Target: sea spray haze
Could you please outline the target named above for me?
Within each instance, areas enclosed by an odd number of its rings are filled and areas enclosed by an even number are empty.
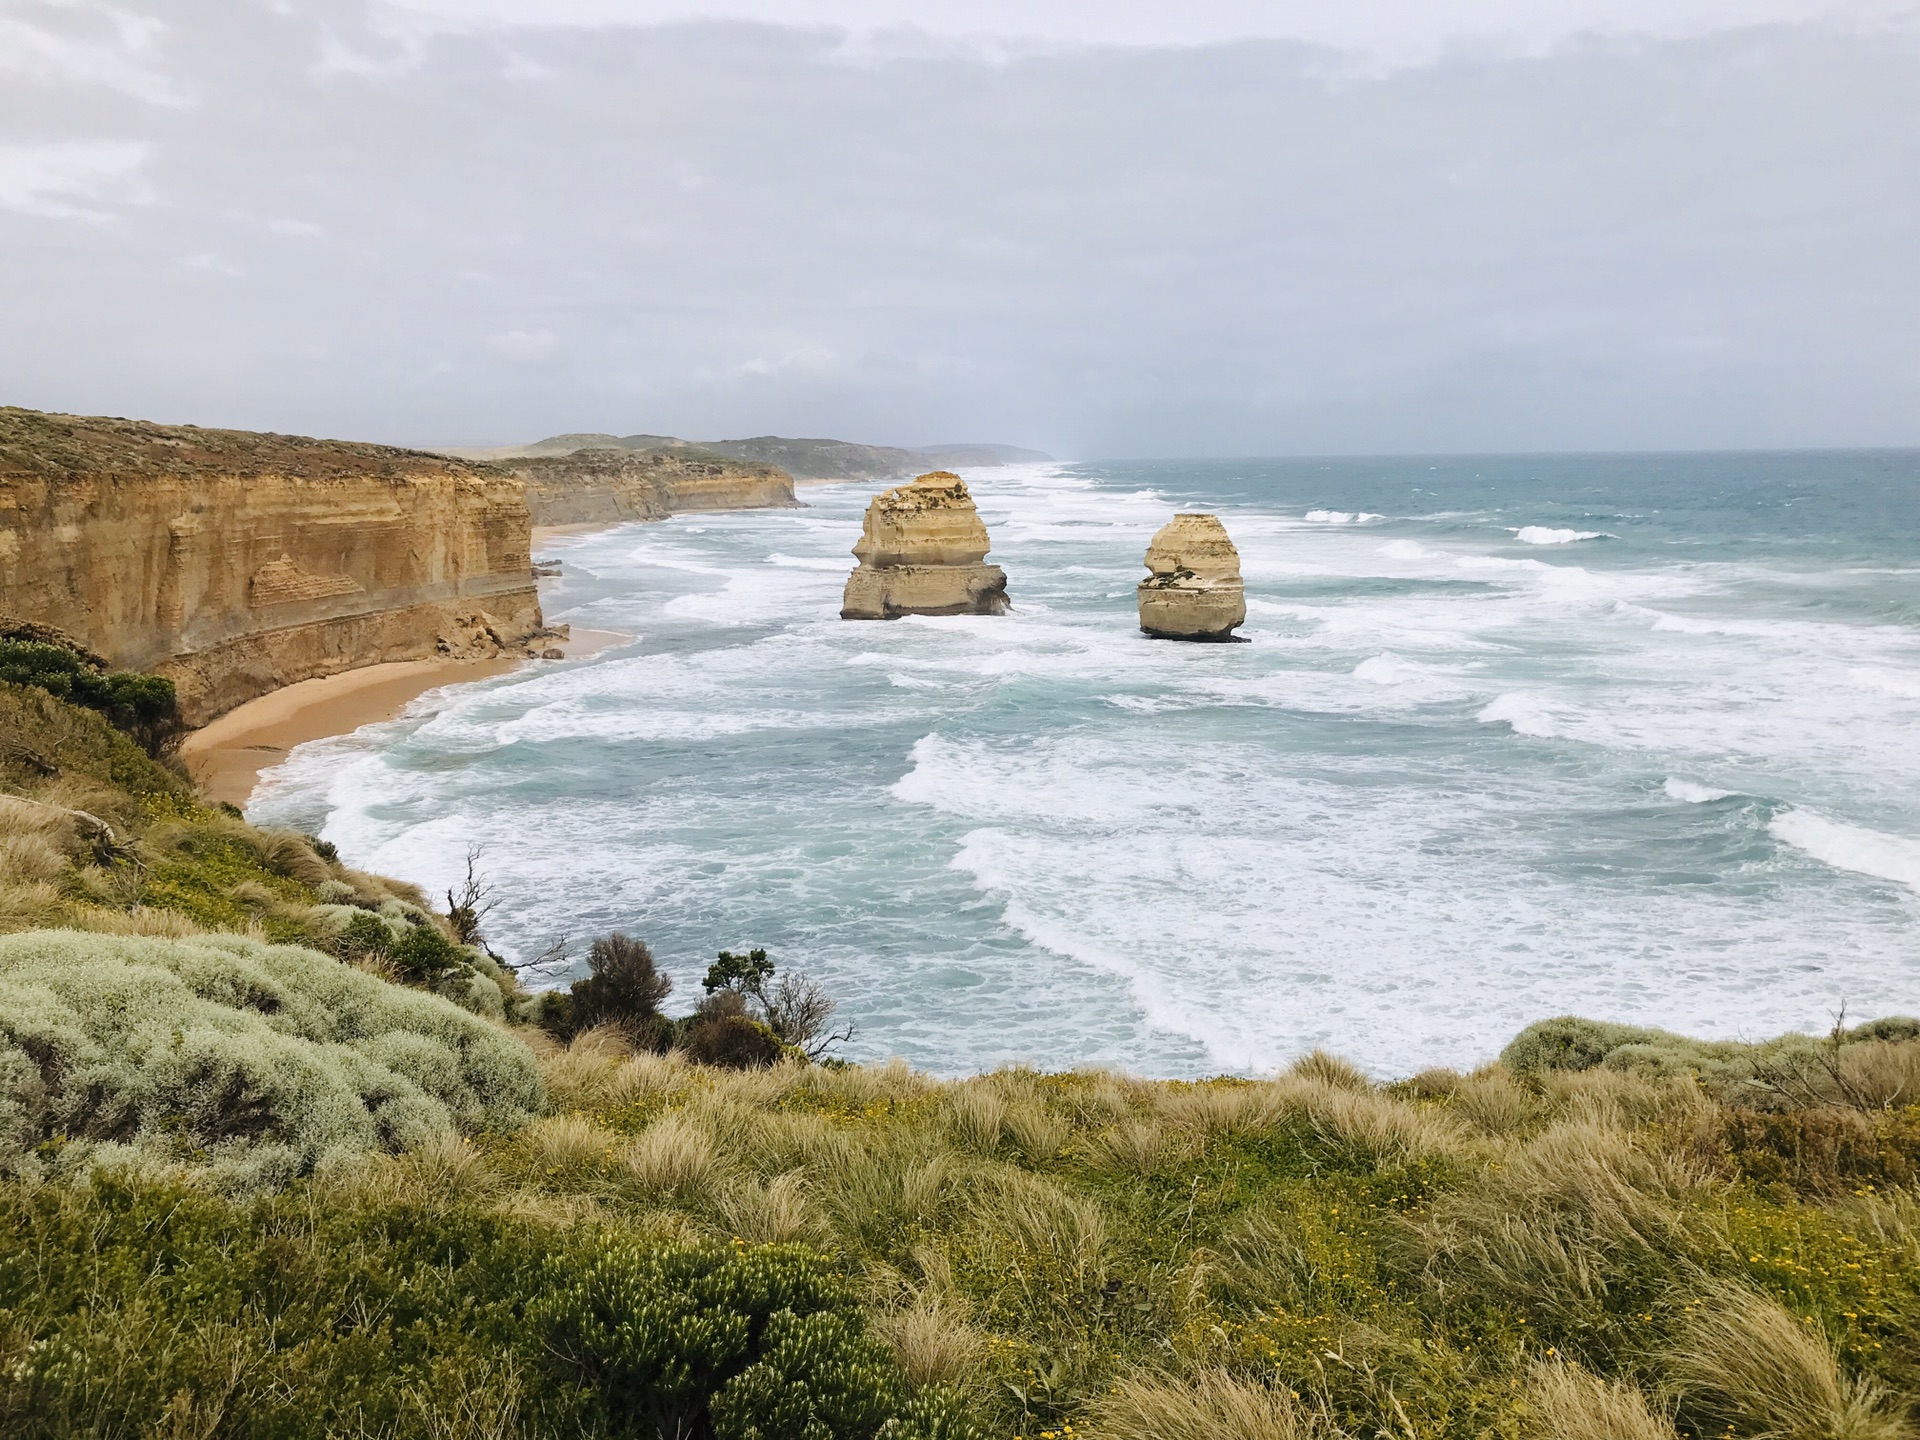
[[[846,624],[835,617],[866,490],[810,488],[805,511],[690,517],[567,541],[551,615],[637,636],[618,649],[431,697],[405,719],[299,750],[255,798],[257,818],[317,827],[360,863],[442,888],[475,840],[503,897],[495,942],[528,957],[561,934],[642,933],[687,992],[717,949],[755,943],[825,979],[860,1028],[854,1051],[959,1072],[1022,1058],[1054,1069],[1092,1060],[1165,1075],[1266,1068],[1323,1045],[1380,1072],[1483,1059],[1526,1022],[1570,1010],[1712,1036],[1751,1036],[1913,1007],[1920,951],[1920,455],[1900,453],[1015,466],[968,473],[1016,604],[1008,616]],[[1148,536],[1178,508],[1221,513],[1244,559],[1250,646],[1154,644],[1135,629],[1134,590]]]

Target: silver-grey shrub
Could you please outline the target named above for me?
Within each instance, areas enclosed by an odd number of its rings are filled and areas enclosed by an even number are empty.
[[[77,1170],[95,1161],[188,1165],[226,1189],[277,1185],[325,1163],[374,1151],[403,1151],[439,1136],[519,1126],[545,1102],[533,1054],[513,1037],[442,998],[392,984],[311,950],[214,935],[185,940],[36,931],[0,938],[0,1172],[23,1176]]]

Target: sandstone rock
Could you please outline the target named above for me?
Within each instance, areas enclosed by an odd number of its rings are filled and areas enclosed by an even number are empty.
[[[1216,515],[1182,512],[1155,534],[1144,559],[1151,576],[1137,586],[1140,628],[1152,637],[1204,641],[1234,641],[1231,631],[1245,622],[1246,610],[1238,553]]]
[[[991,542],[963,480],[950,472],[935,471],[876,496],[867,510],[862,537],[852,551],[860,562],[847,581],[841,614],[843,619],[889,619],[904,615],[1001,614],[1008,608],[1004,570],[983,562]]]

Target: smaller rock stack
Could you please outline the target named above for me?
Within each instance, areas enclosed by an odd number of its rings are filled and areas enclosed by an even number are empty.
[[[956,474],[937,470],[879,495],[868,505],[862,537],[852,551],[860,562],[845,585],[842,619],[890,619],[905,615],[1002,614],[1008,607],[1005,572],[998,566],[982,563],[991,543],[965,484]]]
[[[1246,608],[1238,552],[1218,518],[1213,514],[1181,513],[1155,533],[1144,558],[1151,575],[1138,586],[1139,622],[1145,634],[1157,638],[1221,642],[1240,641],[1231,632],[1246,620]]]

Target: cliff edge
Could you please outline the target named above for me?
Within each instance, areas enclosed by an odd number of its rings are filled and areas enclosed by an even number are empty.
[[[174,680],[187,723],[200,724],[248,699],[294,682],[378,662],[488,653],[515,647],[543,623],[530,562],[530,519],[525,489],[513,475],[436,455],[377,445],[0,408],[0,612],[68,630],[119,667],[152,671]]]
[[[524,483],[528,508],[534,525],[609,524],[634,520],[651,520],[685,512],[797,506],[792,475],[770,464],[743,461],[687,448],[648,450],[589,448],[558,455],[532,456],[499,461],[501,468]]]

